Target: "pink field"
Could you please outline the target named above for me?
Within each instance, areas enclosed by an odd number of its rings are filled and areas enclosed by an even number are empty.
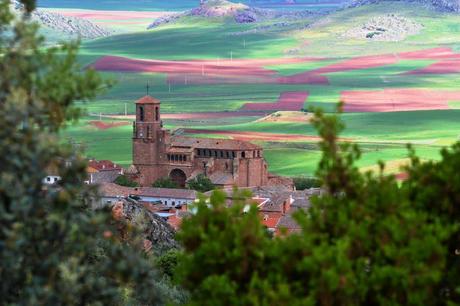
[[[428,110],[442,110],[449,109],[448,103],[454,101],[460,101],[460,91],[445,91],[422,89],[387,89],[378,91],[344,91],[341,95],[341,101],[345,102],[344,109],[345,112],[388,112],[405,111]]]
[[[175,120],[196,120],[215,119],[219,119],[239,117],[265,117],[272,112],[262,111],[229,111],[227,112],[208,112],[186,113],[170,113],[162,114],[162,119]],[[136,115],[114,115],[112,116],[108,116],[109,118],[120,119],[125,119],[134,120]]]
[[[167,114],[162,114],[162,118],[166,119],[179,120],[207,119],[220,119],[236,117],[263,117],[269,114],[267,112],[261,111],[257,111],[245,112],[239,111],[237,112],[211,112],[189,113]]]
[[[326,73],[341,72],[353,70],[373,68],[388,65],[394,64],[398,62],[398,58],[393,55],[379,55],[375,56],[370,56],[358,57],[350,59],[334,64],[314,70],[310,73],[314,73],[321,74]]]
[[[309,92],[282,92],[277,102],[273,103],[246,103],[241,109],[247,111],[249,110],[260,111],[298,111],[302,109],[307,98],[308,98]]]
[[[424,68],[419,69],[411,71],[404,73],[406,75],[411,75],[434,74],[451,74],[460,73],[460,59],[456,60],[443,60],[436,63],[430,65]]]
[[[99,71],[113,71],[161,73],[168,73],[168,84],[208,84],[243,83],[292,84],[323,84],[327,84],[327,78],[320,76],[305,76],[279,77],[276,71],[267,69],[262,66],[292,63],[318,60],[322,59],[301,58],[262,59],[258,60],[243,59],[237,60],[223,60],[219,61],[211,60],[173,61],[147,60],[130,59],[130,58],[111,56],[106,56],[97,60],[91,67]]]
[[[277,73],[273,70],[269,70],[256,66],[258,65],[229,65],[226,61],[222,61],[220,64],[215,61],[171,61],[149,60],[139,60],[113,56],[106,56],[99,59],[91,66],[95,69],[101,71],[115,71],[138,72],[164,73],[173,74],[190,74],[199,75],[236,76],[240,75],[263,76],[273,75]]]
[[[400,53],[398,56],[400,59],[413,60],[438,60],[458,58],[460,57],[460,54],[455,54],[451,48],[434,48],[432,49],[428,49],[416,51]]]
[[[281,77],[277,79],[277,83],[280,84],[304,84],[325,85],[329,85],[329,81],[327,77],[319,74],[308,72],[304,72],[306,73],[302,73],[289,76]]]
[[[329,79],[323,74],[373,68],[395,64],[402,60],[435,60],[439,61],[425,68],[407,72],[404,74],[437,74],[460,73],[460,54],[454,53],[451,48],[434,48],[395,54],[388,54],[369,56],[362,56],[344,60],[340,62],[313,70],[287,76],[281,76],[275,71],[264,67],[269,66],[318,61],[322,61],[326,58],[279,58],[257,59],[190,60],[176,61],[144,60],[113,56],[106,56],[99,59],[91,66],[97,70],[102,71],[162,73],[167,74],[167,84],[195,85],[226,84],[302,84],[329,85]],[[250,102],[247,107],[252,108]],[[264,107],[269,107],[267,103]]]
[[[249,141],[317,141],[321,139],[317,136],[308,136],[288,134],[265,133],[259,132],[232,131],[218,130],[191,129],[190,129],[184,129],[185,132],[189,134],[211,134],[227,136],[233,139]]]

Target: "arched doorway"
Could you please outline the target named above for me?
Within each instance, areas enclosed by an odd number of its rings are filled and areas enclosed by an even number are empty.
[[[171,180],[181,187],[185,187],[186,183],[186,175],[183,170],[177,169],[173,169],[175,170],[172,170],[169,176]]]

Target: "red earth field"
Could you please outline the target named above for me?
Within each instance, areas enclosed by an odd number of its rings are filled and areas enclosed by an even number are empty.
[[[460,73],[460,54],[455,53],[451,48],[435,48],[408,52],[370,56],[361,56],[349,59],[323,67],[287,76],[280,76],[277,71],[265,68],[266,66],[319,61],[326,60],[322,58],[292,58],[219,60],[162,61],[158,60],[142,60],[123,57],[106,56],[99,59],[91,66],[97,70],[104,71],[145,72],[165,73],[169,84],[205,84],[248,83],[285,84],[310,84],[329,85],[329,80],[324,74],[379,67],[398,63],[402,60],[432,60],[437,62],[424,68],[407,72],[404,74],[435,74]],[[381,112],[449,109],[448,103],[452,101],[460,101],[460,92],[445,91],[422,89],[386,89],[374,91],[343,91],[340,97],[345,104],[345,111],[352,112]],[[297,111],[303,108],[305,101],[308,97],[308,92],[282,92],[277,103],[246,103],[240,110],[270,112],[279,110],[288,111]],[[191,113],[182,116],[197,119]],[[218,116],[226,116],[230,114],[219,114]],[[206,114],[207,118],[212,115]]]
[[[341,95],[341,101],[345,102],[344,109],[345,112],[385,112],[404,111],[427,110],[442,110],[449,109],[448,102],[460,101],[460,91],[450,91],[419,89],[385,89],[377,91],[344,91]]]
[[[298,111],[302,109],[307,98],[308,98],[309,92],[283,92],[276,103],[246,103],[241,109],[247,111],[249,110],[254,111]]]
[[[131,122],[123,121],[108,122],[104,121],[90,121],[89,123],[93,126],[97,128],[97,129],[104,130],[117,127],[129,125],[130,123]]]
[[[190,134],[211,134],[230,137],[230,138],[238,140],[253,141],[317,141],[321,139],[316,136],[309,136],[286,134],[267,133],[257,132],[231,131],[219,130],[192,129],[184,129],[184,132]]]
[[[99,71],[136,72],[165,73],[168,75],[168,84],[204,84],[227,83],[272,83],[291,84],[290,77],[279,77],[276,71],[264,68],[264,66],[287,64],[324,60],[320,58],[315,59],[309,58],[290,58],[268,59],[254,60],[250,59],[228,60],[224,60],[218,61],[214,60],[170,61],[148,60],[143,60],[112,56],[106,56],[97,60],[91,67]],[[304,77],[292,76],[292,84],[327,84],[327,78],[318,76],[316,77]]]

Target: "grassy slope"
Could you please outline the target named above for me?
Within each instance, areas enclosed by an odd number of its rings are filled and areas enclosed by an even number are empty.
[[[299,56],[318,56],[331,58],[323,62],[294,65],[267,66],[285,76],[322,67],[350,57],[371,54],[392,53],[443,46],[456,48],[460,45],[459,16],[435,13],[398,4],[381,6],[375,5],[336,13],[328,17],[323,25],[300,31],[281,31],[229,37],[228,33],[251,29],[254,25],[238,25],[217,20],[207,21],[190,18],[178,24],[165,26],[152,31],[111,37],[84,44],[80,59],[86,65],[99,56],[116,55],[150,59],[182,60],[187,59],[229,58],[231,50],[235,58],[260,58],[285,56],[285,50],[302,46]],[[133,112],[132,101],[145,93],[145,86],[148,81],[151,86],[151,93],[162,100],[162,109],[166,112],[184,112],[236,110],[246,102],[274,102],[283,90],[306,90],[311,92],[307,105],[320,106],[327,110],[333,110],[342,90],[367,90],[404,87],[458,90],[459,75],[400,76],[399,73],[425,67],[433,62],[424,60],[410,61],[405,60],[393,65],[376,68],[328,74],[331,86],[242,84],[228,85],[173,86],[170,93],[163,74],[105,73],[107,77],[117,80],[118,84],[87,107],[90,112],[123,113],[126,102],[129,113]],[[342,116],[348,127],[343,136],[357,139],[364,144],[366,151],[359,165],[364,167],[374,164],[379,159],[389,161],[406,157],[405,142],[414,141],[420,144],[418,148],[423,158],[436,158],[439,145],[449,144],[458,139],[460,132],[460,111],[427,111],[415,112],[372,114],[346,114]],[[394,12],[407,16],[412,16],[426,27],[423,32],[402,42],[368,42],[341,38],[341,33],[364,22],[372,16]],[[131,156],[131,126],[101,131],[89,128],[84,123],[69,129],[66,135],[86,144],[90,155],[99,158],[108,158],[125,165],[129,164]],[[275,146],[266,145],[266,157],[270,165],[270,170],[281,174],[292,175],[313,173],[320,154],[314,147],[288,143]],[[279,133],[314,134],[312,127],[306,123],[259,123],[233,120],[216,124],[215,120],[207,123],[187,122],[187,126],[202,128],[241,130]],[[168,122],[173,127],[179,122]],[[389,145],[381,142],[396,143]]]

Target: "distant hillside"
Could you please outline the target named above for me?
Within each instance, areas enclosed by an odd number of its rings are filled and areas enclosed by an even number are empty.
[[[409,3],[414,4],[418,4],[426,6],[430,6],[438,10],[446,12],[453,12],[460,13],[460,0],[353,0],[349,3],[348,7],[358,7],[363,5],[370,4],[382,3],[390,1],[395,2],[395,1]]]
[[[282,11],[269,9],[265,9],[253,7],[240,3],[235,3],[224,0],[209,0],[207,1],[202,1],[199,6],[185,12],[168,15],[155,20],[148,28],[150,29],[169,23],[174,22],[184,17],[191,16],[209,18],[230,18],[239,23],[254,23],[264,21],[287,21],[291,22],[297,20],[305,19],[314,16],[319,15],[319,13],[306,10],[298,10],[292,11],[288,10]]]
[[[42,33],[51,40],[66,39],[73,38],[92,39],[109,36],[111,32],[87,20],[81,18],[64,16],[58,13],[50,12],[45,9],[38,9],[32,13],[32,18],[42,26]],[[23,6],[17,0],[11,1],[11,7],[16,14],[21,14]]]
[[[140,1],[126,0],[38,0],[39,7],[46,8],[65,8],[80,9],[103,10],[113,10],[158,11],[183,11],[191,9],[199,5],[200,0],[170,0],[166,1],[154,0],[144,0]],[[238,0],[237,2],[252,6],[267,8],[278,9],[300,10],[309,9],[317,11],[326,9],[329,10],[337,7],[348,1],[346,0]]]

